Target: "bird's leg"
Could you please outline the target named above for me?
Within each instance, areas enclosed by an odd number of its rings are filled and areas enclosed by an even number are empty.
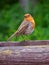
[[[23,41],[25,41],[29,40],[28,37],[28,35],[24,35],[26,36],[22,35]]]
[[[25,37],[26,36],[22,35],[23,41],[24,43],[26,41]]]

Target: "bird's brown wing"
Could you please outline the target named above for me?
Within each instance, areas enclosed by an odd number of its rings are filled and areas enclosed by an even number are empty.
[[[17,31],[17,34],[16,35],[24,34],[27,27],[28,27],[29,23],[30,22],[22,22],[22,23],[19,27]]]
[[[21,24],[16,32],[13,33],[15,34],[13,34],[9,37],[7,41],[11,40],[11,38],[13,38],[16,34],[16,36],[20,35],[24,33],[26,28],[27,28],[29,23],[27,22],[22,22],[22,24]]]

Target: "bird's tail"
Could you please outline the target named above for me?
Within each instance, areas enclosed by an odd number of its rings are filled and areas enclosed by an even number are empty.
[[[17,31],[9,37],[7,41],[10,41],[12,37],[13,38],[16,34],[17,36]]]

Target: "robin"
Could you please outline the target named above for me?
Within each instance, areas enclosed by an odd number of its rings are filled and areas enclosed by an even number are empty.
[[[12,38],[16,35],[16,36],[23,35],[21,34],[26,35],[31,34],[34,30],[35,26],[35,22],[33,18],[30,14],[25,14],[24,16],[24,20],[23,21],[16,32],[13,32],[15,33],[11,35],[8,39],[9,42],[11,39]]]

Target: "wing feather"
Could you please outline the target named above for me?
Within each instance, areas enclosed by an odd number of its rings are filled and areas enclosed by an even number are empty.
[[[16,32],[13,33],[15,34],[13,34],[9,37],[7,41],[8,41],[16,35],[17,36],[24,33],[26,29],[28,26],[28,22],[22,22],[22,24],[21,24]]]
[[[22,22],[22,23],[18,29],[17,32],[17,34],[23,34],[28,26],[29,23],[27,22]]]

